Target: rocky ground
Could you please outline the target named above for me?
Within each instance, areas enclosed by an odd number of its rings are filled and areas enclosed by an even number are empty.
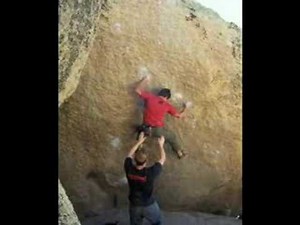
[[[242,220],[238,220],[232,217],[218,216],[214,215],[195,212],[186,213],[180,212],[163,212],[163,217],[162,221],[164,225],[242,225]],[[122,210],[112,210],[101,212],[97,216],[87,219],[82,222],[82,225],[106,225],[110,224],[111,225],[115,224],[122,225],[129,225],[129,218],[128,213],[126,209]],[[151,225],[145,219],[143,225]]]

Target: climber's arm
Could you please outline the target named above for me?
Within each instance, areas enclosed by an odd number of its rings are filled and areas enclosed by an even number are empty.
[[[191,102],[187,102],[183,104],[183,107],[181,111],[179,112],[177,112],[176,108],[171,105],[170,104],[170,108],[168,112],[168,113],[175,117],[180,118],[182,118],[185,114],[187,108],[191,107],[192,103]]]
[[[150,78],[149,76],[145,76],[142,80],[140,80],[135,89],[135,92],[139,95],[141,95],[143,90],[144,90],[145,85],[149,82]]]

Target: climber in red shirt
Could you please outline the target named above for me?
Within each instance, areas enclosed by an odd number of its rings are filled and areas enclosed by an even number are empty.
[[[149,92],[144,91],[144,87],[149,81],[151,77],[147,76],[140,81],[134,91],[139,95],[139,97],[143,99],[145,103],[145,107],[143,117],[143,124],[139,128],[139,133],[143,132],[144,135],[148,136],[159,137],[164,136],[166,142],[170,144],[172,148],[172,150],[176,152],[179,159],[180,159],[188,154],[183,150],[181,146],[178,142],[176,135],[171,131],[164,128],[164,118],[167,113],[177,118],[181,118],[184,113],[186,108],[189,107],[190,103],[184,105],[183,109],[179,113],[176,108],[169,103],[168,100],[171,96],[171,92],[168,88],[161,89],[157,96]]]

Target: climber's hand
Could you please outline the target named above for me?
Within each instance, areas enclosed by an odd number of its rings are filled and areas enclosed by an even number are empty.
[[[185,108],[190,108],[192,106],[192,102],[188,101],[189,102],[185,102],[184,105]]]

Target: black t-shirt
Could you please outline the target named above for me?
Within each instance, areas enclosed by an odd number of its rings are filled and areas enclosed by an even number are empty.
[[[135,206],[147,206],[153,203],[155,200],[152,194],[153,192],[153,187],[155,178],[159,175],[162,170],[162,165],[158,162],[156,162],[153,166],[140,170],[136,169],[135,165],[133,165],[132,158],[128,157],[127,156],[124,163],[124,167],[129,185],[129,199],[131,204]]]

